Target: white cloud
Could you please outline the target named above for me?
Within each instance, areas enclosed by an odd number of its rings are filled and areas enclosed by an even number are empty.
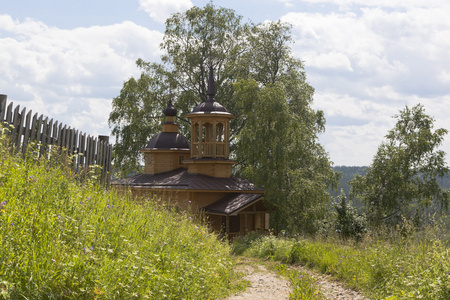
[[[332,69],[348,71],[353,71],[350,60],[348,58],[345,54],[332,51],[328,53],[318,53],[315,51],[311,51],[313,52],[308,52],[304,54],[303,59],[307,62],[308,66],[317,68],[322,69]]]
[[[307,77],[316,91],[314,107],[323,110],[327,119],[327,132],[320,138],[331,155],[332,160],[340,164],[369,164],[376,149],[389,129],[393,126],[392,116],[406,105],[411,107],[421,102],[430,114],[436,117],[437,124],[450,129],[450,118],[443,112],[447,111],[450,94],[450,62],[448,55],[450,48],[450,19],[446,15],[449,10],[445,8],[447,4],[437,1],[427,6],[425,2],[408,5],[411,1],[400,1],[404,9],[394,10],[388,2],[378,1],[363,2],[353,1],[335,1],[340,5],[355,5],[350,9],[344,9],[327,13],[291,12],[283,16],[282,20],[291,23],[295,43],[293,47],[294,54],[305,62]],[[348,155],[349,151],[358,148],[362,151]],[[378,3],[381,7],[376,7],[374,3]]]
[[[294,5],[293,0],[278,0],[283,3],[285,3],[283,4],[287,7],[293,7]]]
[[[189,0],[169,0],[171,1],[163,0],[139,0],[140,9],[141,9],[148,13],[151,18],[158,22],[163,23],[169,18],[171,14],[184,11],[192,7],[193,7],[193,3]]]
[[[111,110],[110,105],[111,99],[118,95],[125,80],[140,73],[135,64],[138,58],[150,61],[158,61],[162,51],[158,48],[164,34],[157,31],[152,31],[128,21],[118,24],[106,26],[80,27],[69,31],[49,26],[37,20],[27,19],[22,22],[14,20],[9,15],[0,15],[0,57],[0,68],[2,72],[0,79],[1,93],[8,95],[8,99],[35,112],[53,117],[58,116],[58,120],[87,133],[100,133],[107,134],[109,130],[106,121]]]
[[[424,7],[440,7],[449,5],[448,1],[444,0],[394,0],[396,1],[388,0],[330,0],[279,0],[282,2],[289,1],[291,4],[301,2],[317,4],[334,4],[346,9],[352,6],[381,7],[391,8]]]

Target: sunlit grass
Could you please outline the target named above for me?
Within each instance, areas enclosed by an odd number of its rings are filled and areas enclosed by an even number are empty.
[[[238,241],[234,245],[235,250],[242,255],[268,259],[288,263],[299,263],[315,269],[320,272],[330,274],[337,278],[348,286],[361,291],[366,295],[374,299],[450,299],[450,245],[431,234],[420,235],[411,235],[408,239],[399,234],[388,237],[369,238],[359,243],[341,241],[336,238],[319,239],[277,238],[271,235],[267,236],[250,236]]]
[[[6,144],[6,135],[0,135],[0,298],[11,299],[210,299],[222,297],[228,293],[231,287],[233,261],[231,257],[229,244],[220,241],[204,226],[194,223],[188,215],[174,212],[171,208],[158,205],[151,199],[144,199],[138,203],[132,200],[126,193],[120,195],[113,190],[107,190],[92,181],[86,180],[82,182],[75,180],[68,165],[60,163],[65,157],[55,150],[51,155],[51,159],[37,159],[30,153],[26,159],[11,154]]]
[[[287,278],[290,282],[292,289],[289,299],[294,300],[300,299],[303,300],[321,300],[325,299],[318,286],[317,285],[316,281],[312,276],[301,271],[289,268],[286,264],[277,264],[270,267],[281,275]]]

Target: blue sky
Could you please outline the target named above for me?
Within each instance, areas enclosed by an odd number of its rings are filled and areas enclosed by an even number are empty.
[[[424,105],[427,113],[436,118],[436,126],[450,129],[450,5],[449,0],[240,0],[216,1],[214,5],[233,9],[247,20],[257,23],[269,20],[281,20],[292,24],[292,32],[295,42],[292,46],[294,56],[304,61],[308,80],[315,89],[314,108],[323,110],[327,121],[326,132],[319,137],[335,165],[369,165],[386,132],[394,125],[393,116],[406,105],[413,106],[419,103]],[[7,94],[9,100],[67,124],[91,135],[109,134],[110,130],[107,123],[112,98],[118,95],[124,81],[140,74],[134,63],[139,58],[149,61],[158,61],[161,54],[159,47],[164,32],[164,21],[171,13],[184,11],[193,6],[203,6],[210,1],[182,0],[107,0],[72,1],[62,0],[1,0],[0,6],[0,94]],[[450,136],[441,148],[450,154]]]

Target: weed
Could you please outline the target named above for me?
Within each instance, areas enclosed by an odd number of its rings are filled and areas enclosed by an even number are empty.
[[[374,235],[358,243],[350,241],[343,241],[336,237],[330,237],[326,239],[296,239],[277,238],[273,236],[266,236],[254,239],[254,243],[250,244],[246,250],[242,250],[242,245],[238,239],[233,247],[240,247],[241,253],[245,256],[250,256],[283,262],[304,264],[321,272],[330,274],[352,287],[362,291],[368,296],[378,299],[450,299],[450,251],[448,242],[436,239],[436,235],[429,233],[435,229],[424,229],[427,235],[416,234],[406,238],[402,234],[386,236]]]
[[[206,227],[193,222],[187,214],[178,214],[169,207],[158,205],[156,201],[134,201],[124,193],[119,194],[112,190],[106,190],[94,180],[78,180],[70,171],[70,160],[56,148],[43,160],[30,153],[24,159],[9,152],[6,135],[0,133],[0,299],[203,299],[223,297],[228,293],[237,275],[232,273],[233,262],[228,244],[222,242]]]

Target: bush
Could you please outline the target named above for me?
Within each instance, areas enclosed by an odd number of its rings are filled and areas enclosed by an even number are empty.
[[[339,234],[341,238],[346,239],[353,237],[359,240],[361,239],[366,230],[367,223],[364,215],[359,215],[356,210],[347,199],[347,198],[343,191],[341,191],[341,195],[338,197],[338,201],[333,205],[337,213],[335,224],[335,229]]]

